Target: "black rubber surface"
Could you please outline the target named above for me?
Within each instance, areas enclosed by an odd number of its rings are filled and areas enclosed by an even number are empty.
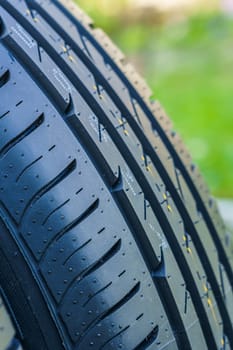
[[[124,60],[123,56],[100,30],[94,29],[89,19],[69,1],[0,0],[0,181],[0,203],[1,227],[0,260],[1,264],[0,283],[12,310],[11,316],[17,320],[18,334],[25,350],[62,349],[76,350],[99,349],[212,349],[233,349],[232,242],[226,233],[214,202],[179,138],[158,102],[149,103],[149,91],[141,79]]]

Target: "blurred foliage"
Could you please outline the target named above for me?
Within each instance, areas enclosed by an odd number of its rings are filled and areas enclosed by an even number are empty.
[[[102,27],[135,64],[148,81],[154,92],[154,96],[162,102],[174,122],[175,129],[180,132],[189,148],[195,161],[201,169],[215,195],[225,197],[233,197],[233,19],[222,14],[201,14],[190,17],[184,17],[179,20],[159,21],[148,21],[145,15],[135,19],[126,4],[126,0],[116,1],[116,8],[112,7],[110,12],[104,11],[101,2],[109,2],[109,0],[91,1],[78,0],[78,4],[90,14],[98,26]]]

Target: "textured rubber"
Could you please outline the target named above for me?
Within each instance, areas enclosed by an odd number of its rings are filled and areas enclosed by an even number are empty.
[[[232,243],[219,216],[215,201],[211,197],[198,171],[159,103],[150,101],[150,92],[142,80],[101,30],[95,29],[90,19],[70,1],[28,0],[0,0],[1,27],[0,32],[0,162],[1,175],[0,200],[1,229],[0,260],[5,268],[0,277],[0,282],[19,328],[18,332],[25,350],[62,349],[74,350],[101,349],[149,349],[233,349]],[[16,285],[17,303],[12,292],[12,278]],[[20,305],[28,310],[26,317]]]

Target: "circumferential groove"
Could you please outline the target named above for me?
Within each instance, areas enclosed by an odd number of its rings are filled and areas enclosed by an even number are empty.
[[[4,156],[7,153],[22,140],[38,128],[44,121],[44,114],[41,114],[32,124],[19,134],[8,142],[0,151],[0,158]]]
[[[134,350],[145,350],[156,341],[157,337],[158,337],[159,327],[157,324],[153,329],[145,338]]]

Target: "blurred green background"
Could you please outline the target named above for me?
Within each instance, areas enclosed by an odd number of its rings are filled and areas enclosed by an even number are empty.
[[[194,160],[199,166],[211,188],[212,192],[218,197],[233,198],[233,0],[212,1],[186,0],[132,0],[75,0],[94,20],[97,27],[101,27],[105,30],[146,78],[154,93],[154,97],[160,100],[174,122],[175,129],[179,131],[188,146]]]

